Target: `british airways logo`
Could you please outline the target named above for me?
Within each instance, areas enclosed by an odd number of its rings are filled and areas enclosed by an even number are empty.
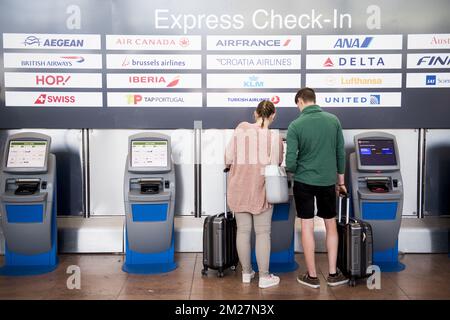
[[[365,37],[361,38],[355,37],[346,37],[342,38],[338,38],[334,45],[334,48],[340,48],[342,49],[347,48],[351,49],[352,48],[368,48],[372,42],[373,38],[374,37]]]

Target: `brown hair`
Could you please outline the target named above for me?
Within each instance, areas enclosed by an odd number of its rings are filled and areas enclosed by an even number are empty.
[[[265,119],[269,118],[271,115],[275,113],[275,107],[273,103],[271,101],[267,100],[262,100],[258,105],[256,109],[256,114],[263,119],[262,121],[261,128],[262,126],[263,128]]]
[[[297,92],[297,93],[295,97],[295,104],[297,104],[299,99],[301,99],[305,102],[311,102],[316,103],[316,98],[315,91],[311,88],[306,87],[301,89]]]

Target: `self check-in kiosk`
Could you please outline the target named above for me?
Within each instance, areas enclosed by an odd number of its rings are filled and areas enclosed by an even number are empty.
[[[0,205],[1,223],[5,239],[5,264],[0,269],[0,275],[29,275],[46,273],[54,270],[57,266],[57,236],[56,213],[56,160],[55,155],[49,153],[51,138],[45,135],[36,133],[20,133],[8,137],[5,147],[0,180]]]
[[[379,266],[382,271],[401,271],[405,266],[398,261],[398,238],[401,222],[403,202],[403,184],[401,175],[399,154],[395,136],[381,132],[368,132],[354,136],[355,152],[350,155],[350,172],[351,176],[354,213],[355,217],[365,220],[372,225],[373,235],[373,258],[374,264]]]
[[[177,268],[174,259],[174,237],[173,233],[174,225],[175,189],[175,172],[171,154],[171,140],[169,136],[157,133],[141,133],[129,137],[129,144],[124,183],[124,193],[126,220],[126,236],[125,262],[123,266],[124,271],[130,273],[148,274],[168,272]]]

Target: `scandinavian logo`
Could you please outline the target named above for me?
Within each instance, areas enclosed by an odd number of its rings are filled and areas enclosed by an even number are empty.
[[[428,86],[432,85],[432,86],[436,85],[436,75],[426,75],[426,85]]]

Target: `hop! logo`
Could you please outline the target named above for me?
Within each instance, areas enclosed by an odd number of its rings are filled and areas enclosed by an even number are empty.
[[[188,47],[190,43],[188,38],[183,37],[183,39],[182,37],[179,41],[180,46],[184,47]]]

